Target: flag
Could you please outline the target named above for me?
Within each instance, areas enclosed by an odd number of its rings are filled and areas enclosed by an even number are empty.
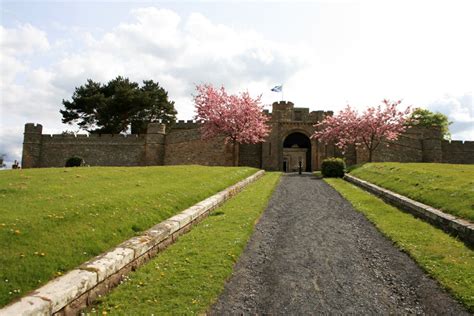
[[[278,85],[274,87],[270,90],[272,91],[275,92],[281,92],[283,87],[283,85]]]

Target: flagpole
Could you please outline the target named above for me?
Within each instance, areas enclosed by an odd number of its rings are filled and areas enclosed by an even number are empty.
[[[276,92],[281,92],[281,100],[282,102],[284,98],[283,85],[284,84],[280,84],[282,85],[276,86],[275,87],[271,89],[271,91]]]

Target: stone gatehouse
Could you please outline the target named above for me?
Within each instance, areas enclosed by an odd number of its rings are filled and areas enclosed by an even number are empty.
[[[64,134],[54,135],[42,134],[42,125],[27,123],[25,126],[22,163],[23,168],[48,167],[64,167],[67,159],[73,156],[80,156],[89,166],[135,166],[191,164],[232,166],[232,145],[225,145],[222,138],[205,141],[201,139],[199,124],[192,121],[179,121],[169,127],[158,123],[149,123],[146,134],[135,135],[107,134],[73,135]],[[294,107],[293,102],[273,102],[272,111],[265,111],[270,117],[271,132],[264,143],[252,145],[240,145],[238,149],[239,165],[260,168],[268,170],[296,171],[301,161],[303,169],[307,171],[319,170],[323,159],[334,156],[344,157],[349,165],[366,161],[367,153],[360,149],[350,148],[344,154],[332,145],[326,145],[310,138],[314,131],[313,125],[321,121],[325,116],[334,115],[332,111],[311,111],[307,108]],[[474,163],[474,142],[450,141],[442,140],[440,131],[435,128],[410,128],[396,142],[386,142],[377,149],[372,158],[376,161],[427,162]]]

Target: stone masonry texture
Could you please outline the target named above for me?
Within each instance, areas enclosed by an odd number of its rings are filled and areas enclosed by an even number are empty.
[[[42,125],[27,123],[25,127],[23,147],[22,168],[52,167],[64,167],[67,159],[73,156],[82,157],[86,165],[95,166],[131,166],[191,164],[233,166],[232,146],[224,142],[223,138],[218,138],[208,141],[201,140],[200,125],[192,121],[179,121],[169,126],[157,123],[150,123],[145,135],[113,135],[109,134],[73,135],[50,135],[42,134]],[[323,159],[330,157],[345,157],[348,165],[367,161],[368,153],[360,148],[350,147],[344,154],[333,145],[325,145],[309,137],[316,131],[314,125],[333,113],[332,111],[315,111],[309,112],[308,108],[295,107],[292,102],[281,101],[273,103],[272,112],[265,111],[270,119],[271,132],[262,144],[241,144],[237,150],[239,165],[271,170],[283,171],[285,166],[284,152],[299,147],[303,143],[310,144],[304,148],[308,154],[305,158],[309,171],[319,170]],[[439,129],[413,127],[402,134],[397,141],[385,142],[378,147],[373,156],[373,161],[428,162],[439,162],[469,164],[474,164],[474,142],[466,141],[446,141],[442,139]],[[285,140],[296,133],[305,140],[288,147],[284,147]]]

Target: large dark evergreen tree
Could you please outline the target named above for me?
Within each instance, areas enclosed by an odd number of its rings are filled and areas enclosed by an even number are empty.
[[[86,130],[92,133],[118,133],[126,131],[131,124],[133,133],[143,133],[146,129],[146,125],[150,122],[160,121],[166,124],[174,122],[176,117],[176,112],[173,101],[169,101],[167,91],[151,80],[144,81],[142,86],[120,76],[104,85],[89,79],[86,84],[76,88],[71,101],[63,99],[64,110],[60,110],[63,123],[77,123],[80,129]]]

